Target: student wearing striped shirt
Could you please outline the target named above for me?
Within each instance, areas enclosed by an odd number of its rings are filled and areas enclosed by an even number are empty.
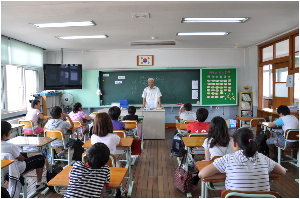
[[[235,153],[229,154],[217,159],[211,164],[202,169],[199,173],[199,178],[207,178],[214,175],[213,179],[214,178],[223,178],[226,176],[225,186],[226,190],[253,191],[270,191],[269,176],[275,177],[279,177],[285,175],[286,171],[283,167],[271,159],[258,152],[258,146],[254,139],[252,131],[246,128],[241,128],[234,132],[233,139],[233,145]]]
[[[98,142],[91,146],[87,151],[87,163],[85,164],[82,162],[78,161],[74,164],[72,169],[69,175],[70,180],[68,188],[66,194],[63,196],[66,198],[97,198],[102,197],[106,186],[110,183],[110,171],[109,166],[105,165],[109,159],[110,151],[108,147],[103,143]]]

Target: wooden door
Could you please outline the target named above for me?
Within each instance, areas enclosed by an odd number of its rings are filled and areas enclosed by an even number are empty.
[[[285,63],[274,64],[273,67],[273,109],[275,109],[279,107],[277,106],[283,105],[290,106],[293,100],[293,87],[286,87],[286,81],[288,73],[289,63],[287,62],[283,62]]]

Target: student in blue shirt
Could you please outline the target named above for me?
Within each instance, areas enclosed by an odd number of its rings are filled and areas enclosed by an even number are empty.
[[[270,138],[266,141],[269,148],[273,153],[274,154],[274,158],[273,159],[277,160],[277,154],[278,154],[277,150],[276,145],[283,146],[285,145],[285,134],[286,130],[291,129],[299,129],[299,122],[297,118],[293,115],[290,115],[290,110],[287,106],[283,105],[282,105],[277,108],[277,113],[279,114],[280,118],[273,122],[269,124],[269,127],[273,128],[278,127],[282,127],[282,129],[275,129],[273,130],[277,133],[276,134],[274,138]],[[288,140],[287,143],[287,147],[292,147],[290,148],[298,147],[299,145],[299,141],[293,140]]]

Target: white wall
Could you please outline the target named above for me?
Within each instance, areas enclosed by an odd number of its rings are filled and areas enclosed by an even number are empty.
[[[249,85],[252,87],[252,91],[257,95],[258,70],[257,69],[257,51],[253,48],[250,49],[234,48],[228,49],[172,49],[174,50],[166,49],[161,49],[155,50],[151,49],[147,50],[121,50],[99,51],[89,51],[82,53],[81,51],[63,52],[63,63],[83,64],[83,70],[108,69],[118,69],[141,68],[141,66],[137,66],[136,59],[138,55],[154,55],[154,64],[153,68],[170,68],[174,67],[176,68],[193,67],[197,68],[204,67],[234,67],[238,68],[238,91],[243,91],[243,85]],[[51,64],[58,64],[62,62],[60,50],[55,52],[44,52],[44,62]]]

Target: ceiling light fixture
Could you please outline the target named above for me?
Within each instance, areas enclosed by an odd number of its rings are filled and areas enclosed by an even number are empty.
[[[182,23],[187,23],[204,22],[230,22],[243,23],[249,19],[250,18],[182,18],[181,24]]]
[[[90,26],[94,26],[97,24],[93,21],[79,21],[77,22],[68,22],[52,23],[46,23],[36,24],[28,23],[31,25],[37,28],[42,28],[59,27],[75,27]]]
[[[228,32],[180,32],[182,33],[177,33],[177,36],[188,36],[203,35],[227,35],[230,33]]]
[[[106,38],[109,36],[105,35],[91,35],[89,36],[55,36],[55,38],[60,39],[95,39],[102,38]]]

